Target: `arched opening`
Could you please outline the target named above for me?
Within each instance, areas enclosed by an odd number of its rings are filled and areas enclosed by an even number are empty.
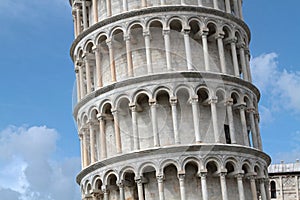
[[[190,200],[197,199],[202,199],[201,185],[201,181],[199,177],[198,176],[198,169],[199,171],[197,164],[193,162],[188,162],[185,166],[185,183],[186,191],[190,191],[188,192],[186,192],[186,199],[192,199]]]
[[[116,175],[112,174],[110,174],[107,179],[107,187],[109,191],[109,200],[120,199],[119,187],[118,187],[117,183],[117,179]]]
[[[208,32],[208,52],[209,56],[210,70],[216,72],[221,72],[221,67],[219,57],[218,50],[217,39],[216,41],[217,28],[216,24],[211,22],[207,24]]]
[[[121,29],[117,29],[113,32],[112,39],[112,45],[114,56],[114,61],[110,61],[113,62],[115,66],[116,80],[120,81],[125,79],[126,77],[127,79],[127,62],[126,45],[124,39],[124,33]]]
[[[233,107],[232,105],[233,111],[233,119],[235,131],[235,135],[237,143],[238,144],[244,144],[244,138],[242,132],[242,127],[240,113],[239,107],[238,107],[240,103],[240,99],[239,94],[235,91],[231,93],[231,97],[233,101]]]
[[[127,171],[124,175],[124,189],[125,199],[129,199],[138,200],[138,195],[137,186],[135,182],[135,175],[133,171]]]
[[[185,46],[184,41],[183,34],[181,33],[182,29],[182,22],[178,19],[173,19],[170,23],[169,25],[170,29],[170,41],[172,41],[170,45],[171,47],[170,52],[171,50],[171,70],[175,71],[182,71],[187,69],[186,58]]]
[[[276,182],[275,181],[271,181],[271,185],[270,183],[271,189],[270,188],[271,193],[271,198],[277,198],[276,191]]]
[[[144,194],[144,199],[159,199],[159,195],[158,192],[152,192],[154,191],[158,191],[158,187],[156,173],[156,169],[151,166],[146,166],[143,170],[143,176],[147,182],[143,184]]]
[[[177,167],[172,164],[164,168],[164,184],[165,188],[164,193],[165,191],[165,196],[169,198],[167,199],[180,199],[180,194],[178,176]]]
[[[226,66],[226,70],[227,74],[234,75],[235,75],[234,70],[233,57],[231,47],[232,34],[230,29],[227,25],[223,27],[224,36],[223,40],[224,42],[224,51]]]
[[[248,138],[249,144],[250,147],[254,147],[254,143],[253,143],[255,138],[254,137],[251,127],[250,115],[249,112],[245,112],[246,121],[247,127]],[[244,101],[246,104],[246,108],[250,108],[251,106],[249,98],[246,96],[244,97]]]
[[[107,103],[103,106],[103,110],[102,113],[104,114],[105,118],[105,129],[106,143],[107,157],[110,157],[116,154],[117,150],[116,149],[116,142],[114,124],[112,112],[111,110],[112,108],[111,104]]]
[[[156,59],[152,59],[152,66],[153,70],[155,73],[162,72],[167,70],[166,63],[165,43],[164,41],[163,34],[163,26],[161,22],[156,20],[150,23],[149,27],[152,40],[151,41],[151,57]]]
[[[154,145],[153,140],[153,135],[151,119],[151,115],[149,103],[149,98],[146,94],[142,93],[143,94],[138,95],[136,102],[137,110],[137,122],[140,145],[141,149],[144,149],[155,146]]]
[[[180,140],[182,144],[191,144],[195,143],[195,130],[193,122],[192,107],[189,101],[190,100],[190,96],[188,90],[184,88],[182,88],[178,90],[176,94],[177,98],[177,106],[176,104],[177,113],[178,129],[180,136]]]
[[[226,170],[227,170],[226,183],[229,187],[227,188],[228,194],[228,199],[239,199],[238,193],[239,194],[237,181],[235,176],[236,174],[236,166],[233,161],[228,161],[225,166]]]
[[[237,49],[237,53],[239,68],[240,78],[246,79],[245,78],[245,73],[244,75],[245,71],[244,73],[242,64],[241,60],[241,57],[239,49]],[[239,32],[235,32],[235,36],[237,39],[237,44],[242,44],[243,42],[241,35],[240,36]],[[246,68],[246,66],[243,67]]]
[[[207,185],[208,195],[208,199],[213,199],[213,197],[217,196],[221,197],[222,196],[221,192],[220,179],[218,175],[219,170],[218,167],[217,163],[214,161],[209,161],[206,166],[207,172]]]
[[[213,131],[212,118],[211,112],[211,108],[209,102],[209,93],[207,89],[205,88],[201,88],[197,91],[199,107],[200,119],[200,133],[204,134],[202,136],[204,142],[211,143],[215,142]]]
[[[131,26],[130,31],[130,38],[132,59],[132,58],[133,70],[133,74],[134,76],[138,76],[142,75],[147,74],[147,64],[145,48],[145,40],[143,34],[143,27],[139,24],[135,24]]]
[[[100,130],[98,125],[96,124],[92,124],[90,125],[94,127],[89,131],[93,131],[94,132],[89,134],[93,137],[89,138],[94,141],[90,143],[95,145],[90,147],[93,148],[94,156],[93,160],[96,161],[100,160],[100,151],[99,153],[100,147]],[[98,111],[95,109],[93,109],[91,113],[91,120],[92,122],[96,122],[98,121],[97,117]]]
[[[109,49],[107,43],[107,38],[105,35],[101,35],[98,39],[97,43],[99,48],[100,48],[100,56],[101,64],[102,78],[103,84],[104,86],[108,85],[111,81],[111,77],[109,53]]]
[[[190,43],[192,51],[191,53],[192,53],[193,68],[196,70],[200,71],[204,71],[205,70],[204,61],[204,56],[203,49],[201,32],[200,28],[199,21],[195,20],[191,20],[189,23],[190,29]]]
[[[83,157],[84,157],[83,159],[86,160],[86,166],[90,165],[91,163],[91,156],[90,149],[91,151],[90,140],[90,131],[88,123],[88,117],[85,115],[83,119],[83,127],[86,128],[83,133],[84,134],[83,141],[84,145],[82,146],[84,147],[83,151]],[[86,153],[84,153],[85,152],[86,150]],[[85,158],[86,157],[87,155],[87,158]]]
[[[133,133],[132,128],[132,117],[131,112],[129,106],[129,100],[126,98],[121,98],[123,99],[119,100],[117,107],[118,111],[119,125],[121,134],[122,148],[122,152],[124,153],[129,152],[133,150],[133,137],[134,137],[132,133]]]
[[[172,119],[172,113],[170,103],[170,98],[168,92],[164,90],[161,90],[157,93],[156,98],[157,103],[156,107],[157,113],[158,131],[161,145],[166,146],[174,144],[174,133]]]

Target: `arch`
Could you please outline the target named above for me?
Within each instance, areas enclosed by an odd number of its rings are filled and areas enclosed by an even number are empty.
[[[86,42],[83,49],[84,49],[84,51],[88,53],[92,53],[92,49],[94,45],[93,41],[91,40],[90,40],[86,41]]]
[[[235,90],[233,90],[230,94],[230,96],[233,100],[233,104],[237,104],[241,103],[241,100],[239,92]]]
[[[276,187],[276,183],[273,179],[270,183],[270,186],[271,198],[277,198],[276,191],[277,190]]]
[[[186,24],[185,21],[181,18],[177,16],[172,16],[174,17],[169,18],[166,23],[167,28],[168,28],[172,30],[177,30],[177,31],[181,32],[181,31],[185,26],[186,28]],[[178,30],[175,28],[177,28],[176,26],[182,27]],[[174,22],[177,23],[175,22],[179,22],[178,24],[174,24]]]
[[[157,87],[152,91],[154,91],[153,94],[153,98],[157,100],[157,96],[162,92],[164,92],[168,94],[170,98],[172,95],[172,93],[170,88],[166,86],[159,86]]]
[[[214,157],[211,157],[207,158],[204,162],[204,166],[207,170],[207,172],[213,174],[211,173],[219,172],[221,169],[221,162],[218,158]]]
[[[103,114],[106,112],[104,111],[108,109],[107,108],[109,105],[112,109],[113,105],[111,101],[112,100],[106,99],[102,101],[99,107],[101,107],[99,109],[100,113],[104,113]]]
[[[182,163],[181,167],[184,172],[185,172],[185,169],[188,164],[193,164],[198,168],[198,172],[196,173],[199,173],[201,168],[200,160],[196,157],[189,157],[185,158],[182,162]]]
[[[145,163],[144,163],[140,166],[139,166],[138,170],[138,174],[141,175],[146,172],[152,171],[150,170],[149,169],[153,168],[156,173],[159,171],[157,165],[155,163],[151,162],[147,162]]]
[[[92,188],[95,190],[101,190],[101,188],[103,184],[103,183],[100,176],[98,175],[94,177],[93,176],[92,184]]]
[[[107,33],[103,32],[100,32],[96,37],[95,43],[97,44],[101,44],[105,43],[106,44],[107,37],[108,38],[109,38]]]
[[[113,36],[118,34],[121,33],[125,34],[126,33],[126,29],[124,29],[124,28],[120,26],[118,26],[114,27],[114,28],[110,30],[109,35],[108,33],[109,38],[112,38]]]
[[[136,177],[137,177],[136,173],[136,169],[134,167],[130,166],[126,166],[122,168],[119,172],[119,174],[120,180],[124,180],[125,178],[126,173],[130,173],[130,172],[134,174],[135,176]]]
[[[159,169],[160,169],[160,173],[162,173],[166,167],[171,166],[169,165],[174,165],[176,167],[177,171],[181,171],[183,169],[179,168],[181,167],[179,163],[178,162],[178,161],[171,159],[166,159],[168,160],[163,160],[165,161],[161,162]]]
[[[174,89],[174,95],[177,96],[178,92],[181,90],[186,90],[189,95],[188,99],[190,99],[194,94],[193,95],[193,90],[191,85],[184,84],[181,84],[177,85]]]
[[[224,167],[227,171],[228,174],[233,173],[239,170],[237,168],[237,163],[235,159],[233,158],[229,158],[229,159],[225,161],[225,163]]]
[[[143,31],[145,28],[145,24],[144,24],[140,21],[136,20],[131,22],[130,22],[127,27],[126,29],[126,33],[131,34],[131,30],[134,29],[136,29],[132,27],[139,27],[139,25],[142,29]]]
[[[91,194],[92,190],[92,186],[90,182],[87,182],[85,190],[85,194]]]
[[[255,172],[254,171],[251,167],[251,165],[249,161],[247,160],[245,161],[243,161],[242,166],[242,170],[243,170],[245,175],[247,175],[249,173]]]
[[[114,99],[112,103],[114,107],[115,108],[119,108],[121,103],[123,103],[121,102],[125,100],[125,99],[129,101],[130,103],[130,96],[129,98],[128,94],[121,94],[119,95],[115,98]]]
[[[119,178],[118,174],[116,170],[110,170],[106,172],[103,177],[103,184],[105,185],[109,185],[110,183],[108,182],[112,181],[109,179],[113,177],[111,176],[115,176],[116,178],[116,183],[118,182]]]
[[[138,98],[142,95],[144,95],[148,97],[150,99],[152,98],[151,91],[147,89],[139,89],[141,90],[137,90],[133,95],[133,97],[131,101],[133,103],[137,103]]]
[[[97,115],[99,112],[97,107],[93,105],[93,106],[90,107],[88,113],[89,119],[97,119]]]
[[[146,28],[148,30],[150,30],[150,27],[158,27],[165,28],[166,26],[164,22],[161,18],[157,17],[156,17],[149,19],[146,23],[145,29]]]
[[[226,92],[224,88],[217,88],[216,91],[216,96],[218,99],[218,103],[224,103],[226,99]]]

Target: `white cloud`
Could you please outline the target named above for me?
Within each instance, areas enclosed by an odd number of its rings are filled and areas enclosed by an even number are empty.
[[[251,63],[253,78],[254,83],[259,87],[263,94],[263,98],[267,99],[268,103],[270,103],[272,111],[279,109],[280,110],[287,110],[292,111],[296,113],[300,113],[300,71],[289,71],[285,69],[281,70],[279,68],[279,64],[277,60],[278,56],[276,53],[270,53],[268,54],[263,54],[259,56],[252,59]]]
[[[80,158],[66,158],[63,160],[55,160],[51,158],[55,152],[57,142],[59,135],[56,130],[45,127],[32,127],[28,128],[24,127],[14,127],[12,126],[0,132],[0,187],[1,199],[2,197],[2,192],[7,196],[6,200],[12,199],[17,200],[36,200],[34,199],[44,200],[79,199],[80,197],[79,189],[75,182],[75,177],[80,169]]]

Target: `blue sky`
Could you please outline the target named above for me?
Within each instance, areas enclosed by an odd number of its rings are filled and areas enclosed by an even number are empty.
[[[45,200],[80,199],[79,189],[74,182],[76,173],[80,170],[79,145],[77,134],[72,114],[72,93],[75,77],[73,67],[69,54],[69,48],[73,40],[73,27],[70,8],[67,0],[1,0],[0,9],[0,57],[1,61],[0,84],[1,95],[0,101],[0,193],[5,200],[28,199],[32,200],[39,199]],[[300,157],[300,65],[299,57],[300,36],[300,15],[298,10],[300,2],[288,0],[284,4],[277,0],[249,0],[244,2],[244,17],[252,32],[251,48],[252,62],[252,69],[255,82],[262,92],[262,96],[260,104],[261,120],[261,131],[263,139],[264,150],[272,156],[274,162],[284,161],[291,162]]]

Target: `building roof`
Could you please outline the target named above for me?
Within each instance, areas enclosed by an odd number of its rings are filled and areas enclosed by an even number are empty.
[[[280,164],[273,164],[269,166],[268,171],[270,173],[291,173],[300,172],[300,163],[298,159],[295,163],[285,163],[281,162]]]

